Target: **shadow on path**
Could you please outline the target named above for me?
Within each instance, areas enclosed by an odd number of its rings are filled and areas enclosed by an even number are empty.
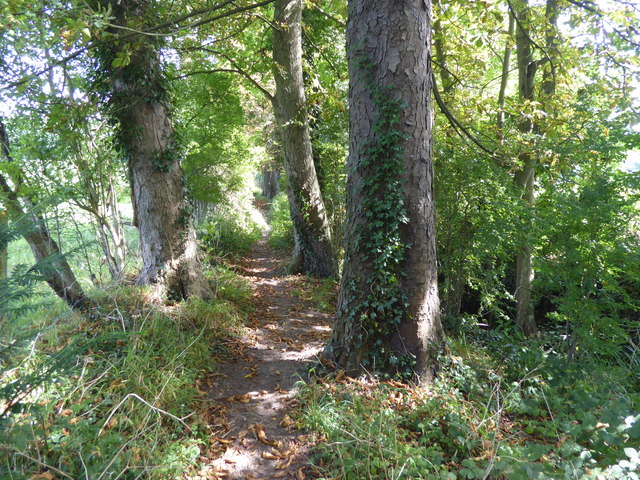
[[[250,479],[285,478],[303,479],[308,477],[304,469],[308,448],[308,439],[302,434],[291,429],[291,421],[287,413],[294,404],[295,385],[307,363],[315,361],[330,333],[330,315],[318,312],[306,301],[294,295],[305,281],[305,277],[284,275],[280,261],[269,247],[266,235],[253,248],[250,255],[242,263],[242,274],[252,285],[254,310],[244,334],[234,346],[237,356],[218,366],[218,373],[214,375],[209,396],[224,419],[218,422],[226,432],[218,440],[221,445],[221,456],[206,467],[200,478]]]

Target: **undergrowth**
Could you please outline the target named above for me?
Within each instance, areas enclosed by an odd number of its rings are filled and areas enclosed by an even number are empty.
[[[446,353],[440,360],[442,368],[434,385],[420,387],[410,386],[392,380],[381,382],[372,378],[351,379],[342,372],[309,382],[301,391],[300,426],[320,434],[314,460],[322,477],[343,480],[394,479],[637,479],[640,466],[640,396],[628,371],[620,367],[597,365],[586,361],[572,364],[536,346],[525,346],[521,341],[495,333],[480,342],[449,340]]]
[[[277,250],[284,251],[290,251],[293,247],[293,226],[291,220],[288,200],[285,192],[280,192],[274,198],[271,203],[269,211],[269,222],[271,226],[271,231],[269,239],[269,245]]]
[[[212,356],[225,356],[225,343],[240,330],[244,313],[236,306],[247,301],[248,287],[226,270],[217,280],[218,299],[208,302],[193,300],[170,307],[152,305],[146,301],[147,290],[137,287],[125,287],[96,294],[94,307],[88,315],[72,314],[63,309],[36,310],[24,315],[3,332],[0,385],[0,478],[15,479],[85,479],[172,478],[189,470],[207,447],[208,427],[201,410],[205,408],[206,376],[212,366]]]
[[[301,284],[291,292],[292,295],[300,298],[305,301],[311,302],[315,310],[324,313],[335,314],[337,293],[338,285],[335,279],[329,278],[320,279],[308,275]]]
[[[228,256],[237,257],[248,252],[256,241],[261,237],[261,231],[259,225],[252,222],[244,224],[233,218],[219,218],[210,221],[200,227],[198,235],[201,246],[210,258],[226,257]]]

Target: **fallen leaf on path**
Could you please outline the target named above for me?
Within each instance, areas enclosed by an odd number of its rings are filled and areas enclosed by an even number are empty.
[[[284,416],[284,417],[280,423],[280,426],[284,428],[288,428],[294,424],[294,422],[290,417],[288,414]]]
[[[333,369],[337,368],[336,367],[336,364],[332,361],[324,357],[320,357],[320,360],[321,364],[328,368]]]
[[[244,403],[249,403],[251,400],[251,395],[248,393],[243,394],[245,395],[238,395],[234,397],[235,400]]]
[[[272,453],[264,451],[263,453],[262,451],[262,458],[268,460],[278,460],[281,458],[277,455],[275,455]]]
[[[53,475],[49,470],[45,471],[45,472],[37,474],[31,477],[30,476],[30,480],[55,480],[57,477]]]
[[[287,459],[287,461],[276,467],[276,469],[280,470],[284,470],[283,471],[289,468],[289,467],[292,463],[294,458],[295,457],[291,456]]]
[[[222,438],[215,436],[211,437],[216,441],[223,444],[229,444],[233,443],[235,439],[233,438]]]
[[[277,442],[274,441],[267,438],[264,426],[260,424],[254,424],[250,427],[254,432],[257,439],[262,443],[271,446],[276,446]]]

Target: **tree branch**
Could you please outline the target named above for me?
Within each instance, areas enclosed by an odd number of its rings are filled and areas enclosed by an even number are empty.
[[[52,62],[48,66],[26,76],[20,80],[9,83],[1,87],[0,91],[11,89],[29,82],[43,74],[48,72],[55,67],[63,65],[76,58],[86,52],[107,44],[114,42],[146,35],[150,35],[157,31],[182,22],[192,17],[216,11],[230,4],[234,4],[234,0],[227,0],[210,8],[197,10],[152,27],[144,31],[131,31],[126,34],[95,42],[81,48],[69,55],[59,60]],[[172,34],[182,30],[192,29],[236,14],[241,13],[264,6],[274,2],[276,0],[264,0],[247,6],[234,8],[218,15],[198,21],[182,27],[178,26],[167,31],[165,35]]]
[[[227,60],[231,65],[234,69],[228,69],[229,72],[237,73],[244,77],[260,91],[270,101],[274,101],[274,95],[261,85],[258,81],[254,79],[252,75],[243,69],[230,57],[226,54],[222,52],[203,47],[198,50],[205,51],[221,57]]]
[[[491,150],[483,145],[476,137],[471,134],[469,130],[460,123],[451,112],[442,99],[437,86],[437,81],[434,72],[431,70],[432,84],[432,88],[436,102],[438,105],[441,111],[449,121],[451,125],[462,138],[466,138],[470,140],[479,148],[493,158],[496,156],[496,152]]]

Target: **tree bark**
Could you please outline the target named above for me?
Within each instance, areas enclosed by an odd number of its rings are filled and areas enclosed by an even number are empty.
[[[102,50],[102,67],[109,74],[111,93],[110,103],[111,112],[119,124],[119,142],[127,158],[135,217],[140,236],[140,247],[143,265],[136,282],[142,285],[154,285],[159,295],[177,299],[187,298],[192,296],[210,298],[212,292],[203,274],[197,246],[190,205],[187,200],[180,159],[180,149],[176,141],[164,75],[160,63],[159,48],[151,37],[142,37],[130,47],[133,51],[123,52],[121,45],[114,42]],[[127,26],[129,21],[144,22],[153,5],[147,0],[102,1],[103,6],[111,5],[117,25]],[[124,53],[131,55],[129,63],[121,67],[113,67],[113,60]]]
[[[276,0],[274,8],[273,53],[276,90],[273,103],[276,119],[281,131],[280,136],[283,148],[286,179],[286,188],[294,231],[294,248],[290,270],[294,273],[301,273],[305,272],[324,277],[337,277],[337,261],[332,245],[327,215],[320,189],[313,159],[303,81],[301,28],[303,0]]]
[[[16,221],[24,222],[21,233],[29,245],[35,258],[36,263],[47,261],[49,265],[41,270],[43,276],[56,295],[62,299],[71,307],[80,309],[88,307],[89,302],[66,259],[62,254],[58,245],[52,237],[43,218],[35,212],[31,200],[22,198],[22,202],[30,209],[26,212],[18,195],[11,187],[3,175],[0,175],[0,189],[5,197],[3,202],[8,215]],[[4,123],[0,120],[0,146],[6,161],[13,162],[9,142]]]
[[[351,0],[348,7],[347,46],[349,67],[350,147],[348,164],[347,215],[345,230],[345,260],[339,296],[336,322],[326,354],[349,371],[372,369],[408,372],[428,381],[435,376],[436,348],[444,336],[440,322],[436,264],[435,216],[432,151],[431,67],[429,61],[430,35],[430,4],[423,0]]]

